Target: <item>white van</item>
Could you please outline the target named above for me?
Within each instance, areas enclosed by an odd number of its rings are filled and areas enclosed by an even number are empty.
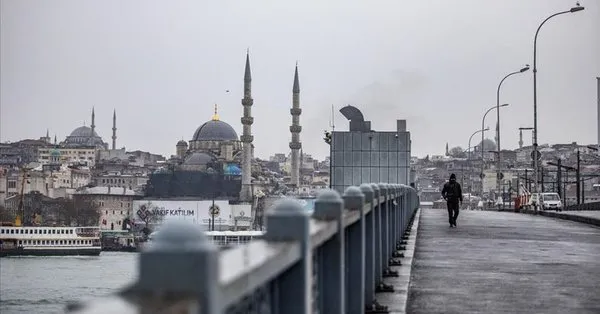
[[[533,193],[530,198],[528,204],[532,209],[536,204],[540,204],[539,205],[538,209],[543,210],[553,210],[562,211],[563,207],[562,202],[558,193],[552,192],[546,193]],[[539,197],[539,203],[537,202]]]

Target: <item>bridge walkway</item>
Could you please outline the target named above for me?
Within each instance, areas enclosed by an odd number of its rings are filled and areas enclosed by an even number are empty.
[[[458,228],[449,228],[446,210],[434,209],[421,210],[406,313],[600,313],[600,228],[576,222],[537,216],[506,212],[472,211],[461,211],[458,221]]]

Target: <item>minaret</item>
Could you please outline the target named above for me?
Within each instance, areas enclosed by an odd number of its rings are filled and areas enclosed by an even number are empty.
[[[112,136],[112,150],[115,150],[116,148],[116,137],[117,139],[116,132],[117,128],[116,127],[116,108],[113,112],[113,119]]]
[[[94,107],[92,110],[91,123],[91,127],[90,125],[92,133],[91,136],[93,136],[95,131],[95,116]]]
[[[46,143],[50,144],[51,142],[51,138],[49,136],[49,129],[47,129],[46,135],[45,139]]]
[[[251,131],[251,127],[253,123],[253,118],[251,115],[251,108],[253,104],[253,100],[251,96],[251,74],[249,56],[249,51],[247,51],[244,78],[244,96],[241,102],[243,106],[243,117],[240,119],[243,126],[243,133],[240,139],[243,144],[242,161],[242,189],[240,195],[240,199],[243,201],[252,201],[251,171],[252,147],[253,137]]]
[[[54,140],[54,145],[57,145],[57,137],[55,133]]]
[[[445,149],[445,155],[448,156],[449,156],[449,146],[447,141]]]
[[[290,111],[292,118],[292,124],[290,127],[291,137],[291,141],[289,144],[291,151],[291,184],[296,187],[299,187],[300,183],[300,177],[299,150],[301,149],[302,145],[300,141],[300,136],[301,128],[299,120],[302,111],[299,102],[299,91],[300,93],[298,74],[298,68],[296,63],[293,85],[292,107]]]
[[[522,129],[520,129],[519,132],[519,148],[522,148],[523,146],[523,138]]]

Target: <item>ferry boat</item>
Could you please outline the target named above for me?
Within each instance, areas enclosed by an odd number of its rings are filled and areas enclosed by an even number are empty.
[[[251,241],[256,239],[260,239],[264,236],[265,232],[261,231],[250,230],[248,231],[206,231],[204,232],[210,242],[214,244],[221,249],[225,249],[234,247],[245,244]],[[159,231],[155,231],[150,234],[148,238],[148,242],[152,242],[154,238]]]
[[[18,226],[0,226],[0,257],[11,256],[67,256],[80,255],[97,256],[101,253],[100,227],[56,227]]]

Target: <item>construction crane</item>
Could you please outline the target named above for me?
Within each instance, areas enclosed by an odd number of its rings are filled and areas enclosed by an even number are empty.
[[[24,187],[26,182],[29,183],[29,181],[26,181],[28,174],[27,174],[30,169],[30,168],[25,167],[21,167],[21,170],[23,174],[21,185],[19,202],[17,212],[17,214],[15,218],[15,226],[21,226],[23,225],[25,221],[24,217]]]

